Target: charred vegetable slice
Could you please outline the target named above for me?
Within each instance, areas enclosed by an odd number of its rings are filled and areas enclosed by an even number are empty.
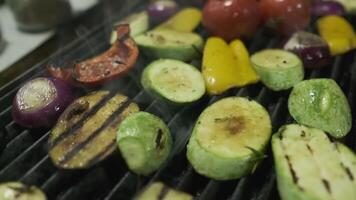
[[[193,197],[189,194],[179,191],[173,189],[167,186],[160,182],[156,182],[151,184],[135,198],[133,199],[138,200],[193,200]]]
[[[272,146],[277,175],[277,179],[279,192],[283,200],[337,200],[356,199],[356,157],[354,153],[342,144],[338,143],[332,143],[324,132],[318,129],[310,128],[300,125],[292,124],[281,127],[279,131],[272,137]]]
[[[275,49],[268,49],[256,53],[251,57],[251,61],[256,71],[259,75],[261,77],[261,81],[269,88],[276,91],[285,90],[290,88],[297,83],[303,80],[304,76],[304,73],[302,61],[295,55],[292,53],[287,51]]]
[[[143,112],[138,112],[127,117],[120,125],[117,135],[117,143],[121,153],[127,164],[130,169],[137,174],[148,175],[160,167],[168,157],[172,147],[172,140],[169,129],[161,119],[149,113]]]
[[[292,116],[298,123],[321,129],[332,135],[333,137],[340,138],[346,135],[350,131],[352,123],[352,118],[349,104],[343,92],[334,80],[330,79],[313,79],[301,82],[295,85],[289,97],[288,104],[289,111]]]
[[[70,169],[87,168],[102,160],[113,152],[115,149],[116,132],[117,128],[126,117],[133,113],[138,112],[139,108],[136,104],[131,102],[127,97],[120,94],[110,93],[107,91],[98,91],[77,99],[65,110],[52,130],[49,140],[49,154],[54,164],[60,168]]]
[[[3,200],[46,200],[46,196],[45,195],[41,190],[34,186],[28,186],[18,182],[6,182],[8,183],[4,183],[0,184],[0,199]]]
[[[181,32],[172,30],[153,30],[155,31],[150,31],[142,35],[137,37],[135,40],[137,43],[148,57],[159,59],[160,58],[168,58],[180,60],[185,61],[189,61],[200,56],[203,45],[203,39],[198,34],[192,33]]]
[[[239,178],[250,173],[264,156],[263,153],[271,135],[271,121],[268,113],[261,105],[254,101],[239,97],[230,97],[221,100],[215,103],[203,111],[198,120],[195,126],[187,148],[187,155],[188,159],[198,173],[217,180],[227,180]]]
[[[168,59],[162,59],[155,61],[145,68],[144,73],[143,71],[141,82],[144,88],[160,98],[174,104],[179,104],[190,103],[198,100],[204,95],[205,91],[205,86],[203,77],[199,71],[195,67],[180,61]]]
[[[70,83],[77,82],[81,84],[88,85],[97,85],[116,78],[124,74],[134,67],[135,64],[138,57],[138,49],[134,40],[130,36],[130,29],[128,24],[117,26],[117,39],[111,47],[110,49],[98,56],[85,60],[74,65],[74,68],[57,68],[52,66],[48,68],[49,73],[53,76],[60,79],[64,80]]]

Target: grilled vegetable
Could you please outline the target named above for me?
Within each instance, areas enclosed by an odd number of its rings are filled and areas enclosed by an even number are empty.
[[[18,91],[15,96],[13,101],[12,112],[12,116],[15,122],[25,127],[31,128],[42,127],[50,127],[55,123],[59,116],[70,103],[74,100],[74,96],[70,86],[64,82],[60,80],[52,78],[48,78],[40,77],[31,80],[24,84]]]
[[[213,95],[220,94],[229,89],[235,87],[239,87],[244,86],[248,84],[255,83],[260,79],[252,67],[249,59],[249,55],[247,50],[243,43],[239,40],[235,40],[228,46],[223,39],[216,37],[212,37],[208,39],[204,49],[202,72],[204,77],[207,88],[208,94]]]
[[[138,112],[127,117],[120,125],[117,135],[117,143],[121,153],[131,171],[143,175],[148,175],[159,168],[165,161],[169,155],[172,147],[172,140],[169,129],[161,119],[149,113],[143,112]]]
[[[168,58],[180,60],[185,61],[189,61],[200,56],[200,51],[203,45],[203,39],[199,35],[194,33],[190,33],[180,32],[172,30],[157,30],[153,31],[150,31],[136,38],[136,41],[141,48],[148,57],[155,58]]]
[[[302,61],[295,55],[287,51],[274,49],[268,49],[256,53],[251,57],[251,61],[254,67],[254,68],[261,78],[261,81],[269,88],[276,91],[285,90],[290,88],[297,83],[303,80],[304,76],[304,73]]]
[[[343,92],[334,80],[330,79],[313,79],[301,82],[295,85],[289,97],[288,104],[288,108],[291,115],[298,123],[321,129],[325,131],[336,138],[340,138],[346,135],[350,131],[352,123],[352,118],[349,104]]]
[[[343,15],[347,12],[346,11],[343,5],[340,3],[336,1],[317,0],[314,0],[314,1],[312,5],[312,14],[316,16],[335,15]]]
[[[239,178],[250,173],[264,156],[263,153],[271,135],[271,121],[268,113],[261,105],[254,101],[239,97],[229,97],[221,100],[208,107],[200,116],[195,126],[187,147],[187,158],[198,173],[217,180],[227,180]]]
[[[85,85],[97,85],[116,78],[121,76],[129,71],[135,64],[138,57],[138,49],[135,42],[130,36],[130,30],[129,25],[119,25],[117,28],[117,32],[118,38],[111,48],[102,54],[84,61],[75,64],[73,69],[65,69],[59,68],[57,69],[53,67],[48,68],[50,74],[55,77],[64,80],[69,83],[78,82]]]
[[[49,138],[49,154],[53,162],[58,168],[71,169],[88,168],[110,155],[116,148],[115,140],[117,128],[126,117],[139,110],[138,106],[130,101],[127,97],[120,94],[110,93],[107,91],[98,91],[77,99],[63,112],[54,128],[53,128]]]
[[[114,25],[115,27],[124,24],[129,24],[130,29],[130,33],[131,37],[135,38],[137,36],[147,31],[149,27],[149,18],[147,12],[143,11],[144,12],[135,13],[129,16],[123,20],[119,22]],[[117,39],[117,32],[115,29],[112,33],[110,43],[113,44],[114,44]]]
[[[320,18],[317,22],[318,31],[322,38],[324,38],[328,44],[332,55],[337,55],[345,53],[351,50],[356,48],[356,35],[351,24],[347,20],[342,17],[334,15],[331,15]]]
[[[318,68],[325,67],[331,63],[331,56],[328,44],[326,42],[324,39],[315,34],[303,31],[298,31],[291,36],[284,46],[284,49],[292,52],[298,55],[302,59],[304,67],[309,68]]]
[[[325,133],[318,129],[310,128],[300,125],[292,124],[281,127],[272,139],[272,146],[277,175],[278,190],[283,200],[337,200],[356,199],[356,182],[354,178],[356,175],[356,154],[342,144],[337,142],[333,143],[329,140]]]
[[[202,16],[201,11],[195,8],[188,7],[188,8],[183,9],[176,14],[168,20],[157,27],[155,28],[156,30],[163,29],[169,29],[184,32],[191,32],[200,24]]]
[[[156,182],[147,186],[138,196],[133,199],[138,200],[193,200],[193,197],[189,194],[179,191],[172,189],[160,182]]]
[[[6,182],[8,183],[4,183],[0,184],[0,199],[3,200],[46,200],[46,196],[45,195],[41,190],[34,186],[27,186],[21,183],[17,182]]]
[[[171,0],[159,0],[153,2],[148,6],[147,10],[150,20],[153,24],[157,24],[162,22],[170,17],[175,14],[178,10],[178,6],[176,2]]]
[[[144,88],[158,97],[171,103],[176,104],[181,104],[190,103],[198,100],[204,95],[205,91],[205,87],[204,80],[201,74],[195,67],[180,61],[168,59],[162,59],[155,61],[145,68],[142,74],[141,82]]]

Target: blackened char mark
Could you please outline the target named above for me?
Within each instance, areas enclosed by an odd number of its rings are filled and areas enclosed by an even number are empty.
[[[164,148],[163,133],[164,132],[160,129],[158,129],[158,131],[155,142],[156,144],[156,148],[161,150],[162,149]]]
[[[169,191],[170,189],[168,186],[164,185],[159,193],[158,198],[157,196],[157,200],[163,200]]]
[[[285,155],[285,159],[287,160],[288,166],[292,176],[293,180],[294,183],[297,184],[299,179],[296,174],[295,170],[294,170],[290,160],[290,157],[287,155]],[[301,190],[303,188],[301,188],[298,186]]]
[[[324,186],[327,190],[330,195],[331,193],[331,189],[330,184],[326,179],[322,179],[322,182]]]

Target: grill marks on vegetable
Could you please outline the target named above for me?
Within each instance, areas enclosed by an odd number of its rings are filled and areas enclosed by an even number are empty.
[[[158,131],[157,136],[155,141],[156,143],[156,148],[161,149],[165,148],[164,147],[164,142],[163,131],[160,129],[158,129]]]
[[[157,195],[157,200],[163,200],[168,193],[170,189],[168,186],[164,185],[159,193],[158,197]]]
[[[55,132],[59,132],[58,138],[51,137],[49,143],[51,144],[50,155],[56,165],[62,168],[84,168],[89,167],[94,164],[103,159],[115,150],[115,145],[116,131],[118,126],[122,121],[125,118],[132,113],[138,111],[137,105],[131,102],[127,97],[115,93],[113,94],[107,94],[94,105],[91,110],[87,111],[74,126],[63,126],[67,129],[61,130],[59,127],[59,130],[54,129]]]

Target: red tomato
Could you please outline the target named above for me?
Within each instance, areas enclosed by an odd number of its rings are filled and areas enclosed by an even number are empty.
[[[209,0],[203,9],[203,17],[202,22],[206,29],[214,35],[224,38],[226,40],[231,40],[236,38],[247,37],[251,37],[256,31],[258,27],[260,20],[259,6],[256,0]]]
[[[308,25],[310,21],[311,5],[311,0],[260,0],[260,6],[262,18],[266,25],[271,28],[275,30],[282,35],[290,35],[298,30],[305,29]]]

